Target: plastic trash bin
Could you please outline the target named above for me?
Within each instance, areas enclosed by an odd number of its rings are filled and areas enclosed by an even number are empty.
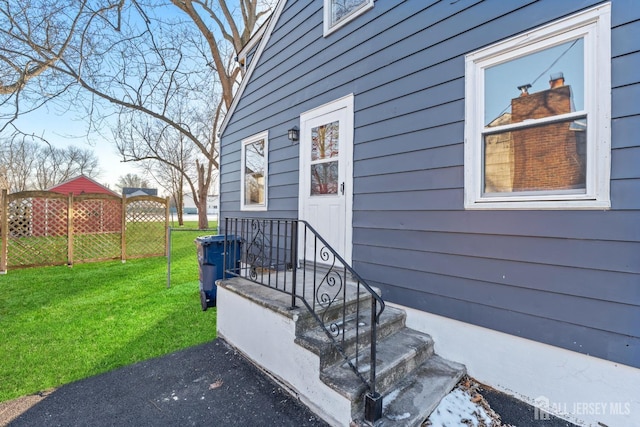
[[[224,269],[225,256],[226,254],[226,270],[232,270],[239,271],[241,251],[241,243],[240,239],[233,236],[227,237],[227,250],[225,255],[225,235],[211,235],[209,236],[202,236],[195,239],[197,250],[197,255],[199,266],[199,275],[200,295],[202,310],[206,311],[208,307],[216,307],[216,302],[217,290],[216,281],[223,278],[225,267]]]

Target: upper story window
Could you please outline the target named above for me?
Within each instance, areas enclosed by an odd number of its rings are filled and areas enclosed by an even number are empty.
[[[268,132],[266,131],[248,138],[242,141],[241,162],[241,210],[266,210],[267,206],[268,150]]]
[[[373,7],[374,3],[374,0],[324,0],[324,36],[326,36],[361,14]]]
[[[610,4],[605,4],[470,54],[466,58],[465,187],[465,208],[517,209],[610,208],[609,192],[610,160]]]

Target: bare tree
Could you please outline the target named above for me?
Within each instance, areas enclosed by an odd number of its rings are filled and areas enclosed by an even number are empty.
[[[118,182],[116,183],[116,187],[120,192],[125,188],[149,188],[149,182],[144,178],[132,173],[127,174],[119,177]]]
[[[3,165],[5,180],[7,181],[9,192],[15,192],[30,190],[30,183],[33,173],[33,169],[36,159],[36,153],[39,147],[35,142],[22,138],[6,139],[0,142],[0,165]]]
[[[72,146],[64,148],[58,148],[43,144],[36,154],[35,175],[35,188],[41,190],[45,190],[55,185],[66,181],[80,175],[84,175],[89,177],[93,177],[97,175],[99,170],[98,165],[98,160],[92,150],[79,148]]]
[[[173,0],[166,4],[149,0],[79,0],[61,3],[56,0],[0,0],[0,131],[15,126],[16,118],[47,103],[84,112],[88,131],[103,133],[111,127],[124,162],[153,160],[175,168],[189,181],[193,181],[194,199],[199,211],[199,227],[207,228],[206,204],[210,186],[219,166],[216,133],[223,116],[230,105],[241,71],[233,58],[246,43],[266,10],[260,0],[237,0],[235,9],[225,0]],[[165,134],[178,135],[198,150],[192,176],[164,155],[160,136]],[[184,13],[171,15],[169,7]],[[132,138],[144,134],[142,140]]]
[[[45,144],[38,140],[32,140],[17,134],[15,138],[0,141],[0,164],[4,166],[0,172],[4,176],[9,188],[12,192],[30,190],[45,190],[79,175],[85,175],[89,177],[94,177],[99,173],[98,160],[93,151],[72,146],[64,148],[58,148]]]
[[[164,163],[159,163],[149,170],[150,172],[158,184],[170,195],[171,205],[174,209],[175,207],[179,226],[184,226],[184,195],[185,179],[184,174],[180,173],[175,168],[171,167]]]
[[[10,186],[7,177],[7,171],[5,166],[4,165],[0,165],[0,191],[5,190],[9,190]]]
[[[184,225],[183,211],[186,185],[194,192],[198,182],[192,177],[197,176],[192,172],[195,168],[198,151],[183,135],[172,132],[164,132],[157,136],[157,144],[151,144],[150,150],[157,154],[154,160],[146,162],[146,172],[169,194],[176,209],[179,226]],[[163,161],[157,160],[162,157]]]
[[[258,10],[259,4],[257,0],[240,0],[241,20],[242,25],[238,25],[235,11],[230,9],[227,1],[219,0],[172,0],[172,3],[185,12],[196,26],[208,45],[213,62],[212,66],[217,72],[222,90],[222,96],[226,109],[230,107],[233,97],[233,90],[242,69],[229,61],[231,52],[238,53],[249,40],[261,17],[269,12]],[[206,21],[207,16],[213,20],[222,36],[222,40],[216,36],[216,32],[210,28]]]

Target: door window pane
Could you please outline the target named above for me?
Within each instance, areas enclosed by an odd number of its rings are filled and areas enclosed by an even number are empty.
[[[338,193],[338,161],[331,161],[333,162],[328,162],[311,165],[311,188],[310,195],[329,195]]]
[[[311,129],[312,134],[311,143],[312,143],[311,156],[312,161],[327,159],[337,157],[339,153],[339,122],[337,121],[331,123],[313,128]]]

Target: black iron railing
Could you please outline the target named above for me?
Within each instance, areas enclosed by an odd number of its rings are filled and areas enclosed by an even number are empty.
[[[225,277],[241,277],[284,293],[291,297],[291,308],[295,308],[299,302],[306,307],[334,347],[368,389],[365,399],[365,419],[372,422],[381,417],[382,399],[376,388],[376,348],[377,326],[385,305],[378,293],[368,285],[313,227],[303,220],[282,219],[226,218],[225,223],[225,256],[232,258],[224,261],[225,268]],[[359,319],[364,310],[370,310],[370,327],[367,333],[365,325]],[[355,351],[355,357],[350,357],[347,348],[347,339]],[[365,352],[368,348],[369,363],[360,362]],[[349,322],[353,317],[357,321]]]

